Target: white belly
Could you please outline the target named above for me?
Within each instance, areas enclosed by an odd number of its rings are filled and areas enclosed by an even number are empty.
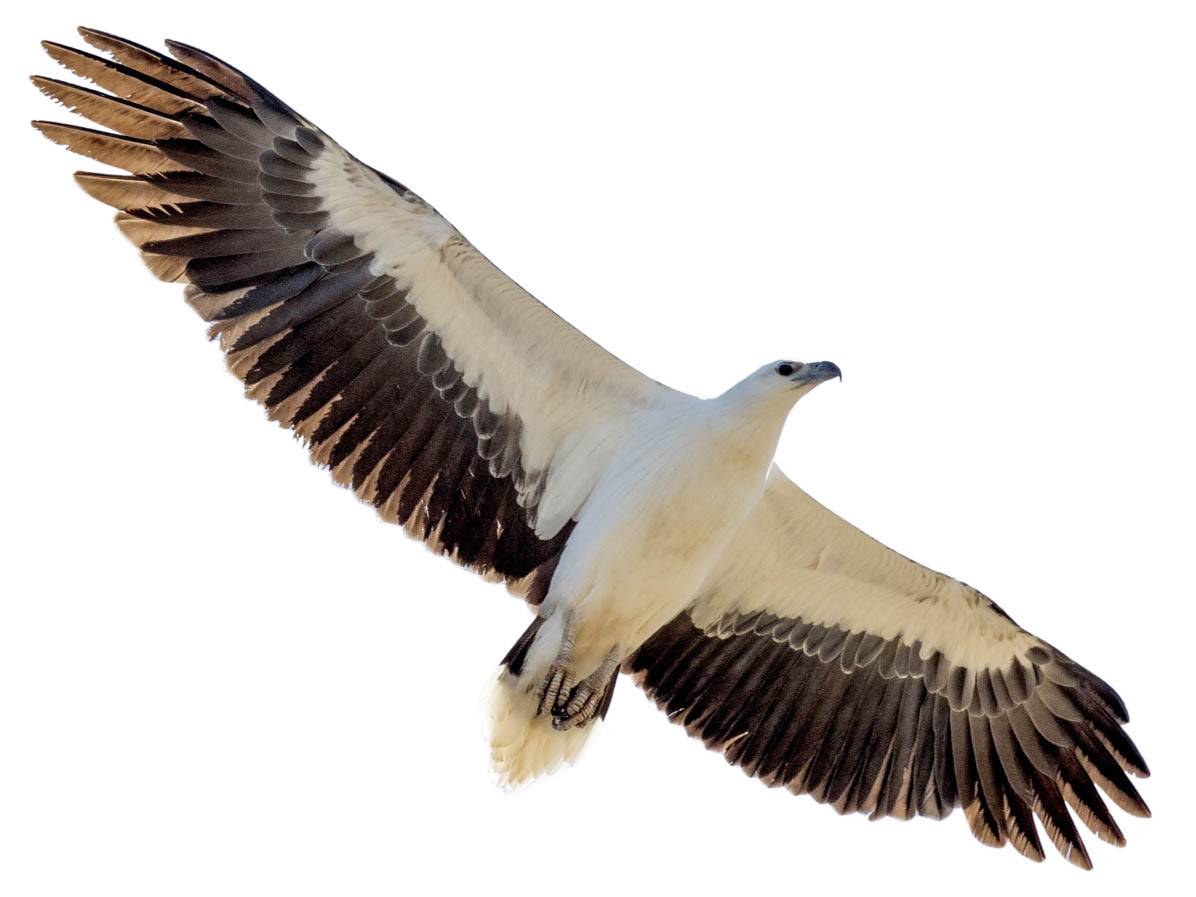
[[[617,455],[584,507],[556,570],[544,610],[571,610],[576,628],[575,665],[580,675],[597,666],[613,646],[628,653],[644,642],[652,633],[690,605],[725,546],[761,494],[774,443],[748,446],[711,437],[711,428],[696,422],[653,429],[647,426]]]

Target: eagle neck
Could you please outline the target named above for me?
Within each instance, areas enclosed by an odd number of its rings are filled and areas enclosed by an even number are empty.
[[[710,427],[719,440],[732,449],[760,457],[760,462],[767,466],[771,461],[789,412],[795,401],[787,395],[752,396],[732,390],[709,401]]]

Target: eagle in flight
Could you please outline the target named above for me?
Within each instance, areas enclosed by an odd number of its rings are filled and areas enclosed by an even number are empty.
[[[608,709],[619,673],[628,674],[675,722],[750,775],[853,813],[942,818],[960,806],[976,839],[1043,858],[1035,817],[1058,850],[1076,866],[1091,866],[1072,814],[1108,843],[1125,841],[1100,792],[1132,816],[1150,813],[1128,776],[1147,776],[1147,765],[1125,732],[1126,706],[1106,682],[1019,625],[978,590],[893,552],[821,506],[778,470],[772,457],[788,413],[803,395],[840,372],[832,362],[771,361],[713,399],[696,398],[650,379],[595,344],[509,279],[417,194],[351,155],[323,131],[240,71],[195,47],[168,41],[169,56],[102,31],[79,29],[97,54],[46,41],[49,56],[100,89],[38,76],[41,91],[106,130],[39,121],[34,126],[56,144],[126,173],[78,172],[75,179],[90,196],[117,209],[116,223],[158,279],[186,284],[185,297],[226,353],[227,365],[274,420],[294,431],[335,479],[434,550],[525,597],[536,616],[503,659],[494,689],[490,757],[502,782],[518,785],[572,760]]]

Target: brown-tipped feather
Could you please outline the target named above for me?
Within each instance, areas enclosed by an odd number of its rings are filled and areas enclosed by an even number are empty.
[[[1073,753],[1067,752],[1060,755],[1060,772],[1059,785],[1066,801],[1085,825],[1102,840],[1117,846],[1124,846],[1125,838],[1085,769]]]
[[[986,846],[995,847],[1000,847],[1006,842],[1000,826],[992,811],[987,805],[982,798],[978,797],[964,807],[964,814],[968,822],[970,831],[977,840]]]
[[[1031,770],[1031,775],[1034,780],[1035,798],[1032,805],[1034,812],[1039,818],[1048,836],[1062,856],[1082,869],[1092,870],[1092,863],[1085,846],[1074,824],[1063,797],[1054,781],[1044,776],[1036,770]]]
[[[108,54],[121,63],[150,75],[163,82],[171,85],[180,91],[198,98],[205,98],[225,93],[223,88],[193,69],[146,47],[123,38],[94,29],[79,27],[78,32],[88,44]]]
[[[1085,723],[1071,725],[1071,731],[1077,743],[1076,756],[1090,775],[1121,809],[1135,816],[1146,818],[1150,817],[1150,810],[1127,775],[1125,765],[1120,762],[1116,754],[1107,748],[1105,743],[1099,736],[1095,725]]]
[[[132,243],[140,249],[144,249],[148,252],[154,252],[150,245],[154,242],[174,237],[208,233],[207,229],[169,226],[131,216],[126,213],[119,213],[114,220],[122,234]]]
[[[1041,862],[1046,858],[1038,836],[1031,809],[1021,796],[1007,788],[1003,793],[1004,805],[1004,820],[1009,842],[1019,853],[1035,862]]]
[[[146,266],[157,279],[169,283],[187,283],[186,260],[175,257],[163,256],[141,253],[140,258]]]
[[[75,181],[89,196],[106,205],[122,210],[128,210],[169,206],[187,201],[186,197],[164,189],[136,176],[79,171],[74,174]]]
[[[1125,775],[1124,771],[1113,762],[1104,762],[1096,750],[1091,757],[1082,750],[1077,750],[1077,756],[1090,776],[1114,802],[1119,808],[1131,815],[1141,818],[1150,818],[1151,811],[1134,786]]]
[[[183,170],[185,166],[165,156],[157,147],[146,141],[75,126],[36,120],[32,125],[51,141],[64,146],[74,152],[102,163],[136,174],[157,173]]]
[[[72,111],[100,125],[111,129],[127,136],[150,140],[159,138],[184,136],[187,132],[177,120],[147,107],[129,101],[121,100],[93,90],[42,76],[34,76],[30,79],[42,92]]]
[[[148,107],[165,114],[174,114],[185,111],[202,112],[204,108],[201,102],[171,86],[148,76],[143,75],[125,66],[80,50],[49,41],[43,41],[42,46],[50,57],[71,71],[122,98]]]

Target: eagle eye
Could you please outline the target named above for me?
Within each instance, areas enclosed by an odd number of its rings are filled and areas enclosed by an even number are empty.
[[[776,368],[776,372],[783,377],[787,377],[793,374],[796,369],[793,364],[786,362],[781,364]]]

